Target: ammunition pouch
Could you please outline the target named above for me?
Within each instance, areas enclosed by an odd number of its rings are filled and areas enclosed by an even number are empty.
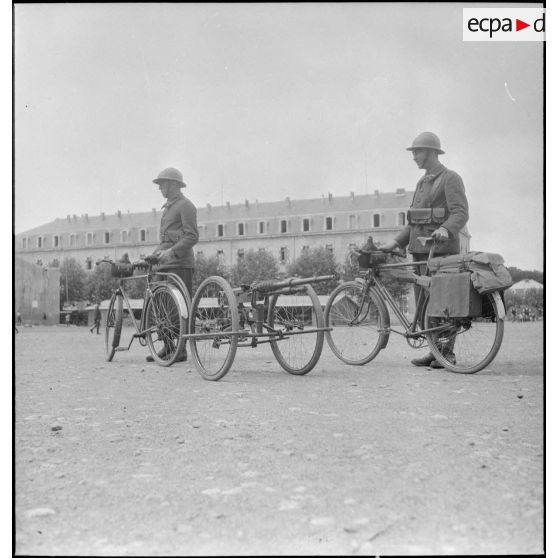
[[[436,208],[412,208],[407,211],[407,222],[412,225],[431,225],[429,224],[440,225],[446,221],[446,209],[442,207]]]
[[[168,231],[166,232],[161,234],[160,237],[160,241],[163,242],[170,242],[175,243],[182,239],[184,235],[183,231]]]

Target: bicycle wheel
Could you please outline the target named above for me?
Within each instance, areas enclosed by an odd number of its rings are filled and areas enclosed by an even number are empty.
[[[146,334],[146,341],[154,361],[161,366],[171,366],[184,349],[187,321],[181,311],[181,305],[185,301],[178,298],[183,296],[177,288],[172,288],[162,283],[153,290],[146,305],[144,326]]]
[[[121,293],[115,292],[112,296],[109,305],[106,319],[105,330],[105,350],[106,360],[110,362],[113,358],[120,341],[123,321],[123,297]]]
[[[229,370],[232,364],[236,353],[238,338],[238,314],[236,298],[228,282],[219,276],[211,276],[202,282],[193,297],[189,331],[193,334],[207,334],[208,338],[190,338],[190,346],[196,368],[204,379],[214,381],[221,379]],[[230,333],[233,335],[219,335],[224,333]],[[212,337],[211,334],[220,334]]]
[[[327,328],[332,327],[331,331],[326,332],[326,339],[333,353],[341,360],[347,364],[354,365],[363,365],[374,359],[382,348],[386,346],[389,336],[389,316],[385,304],[374,290],[370,289],[364,293],[363,285],[355,281],[351,281],[338,286],[332,293],[325,308],[325,323]]]
[[[491,293],[482,296],[482,316],[471,318],[436,318],[428,315],[428,305],[426,305],[423,322],[425,329],[442,325],[448,325],[445,329],[435,332],[425,334],[432,353],[438,362],[451,372],[470,374],[476,373],[486,367],[495,357],[501,345],[504,331],[504,310],[502,301],[499,293]],[[452,353],[457,361],[453,363]]]
[[[317,295],[311,285],[306,285],[298,292],[286,295],[274,295],[270,298],[267,319],[268,326],[281,333],[281,337],[274,336],[270,338],[271,349],[280,365],[288,372],[295,375],[303,375],[312,370],[318,361],[323,347],[324,331],[315,331],[307,333],[304,331],[324,327],[323,312]]]

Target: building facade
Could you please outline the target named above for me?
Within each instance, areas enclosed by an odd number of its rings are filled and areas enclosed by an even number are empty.
[[[394,192],[381,193],[376,190],[373,194],[336,197],[330,194],[317,199],[297,200],[286,199],[278,202],[248,202],[215,206],[208,205],[198,208],[199,241],[193,252],[207,257],[218,256],[225,265],[232,266],[249,250],[266,249],[276,256],[282,270],[309,248],[324,247],[333,252],[337,261],[342,263],[351,247],[362,245],[370,234],[377,241],[387,241],[406,225],[406,214],[412,200],[413,192],[398,189]],[[87,270],[93,269],[96,261],[103,258],[117,259],[127,252],[132,261],[151,253],[158,244],[159,227],[161,212],[154,209],[149,212],[134,213],[118,211],[114,214],[71,216],[53,221],[17,235],[15,241],[16,254],[27,261],[44,265],[55,265],[67,258],[75,258]],[[469,234],[465,229],[461,235],[462,252],[469,249]]]

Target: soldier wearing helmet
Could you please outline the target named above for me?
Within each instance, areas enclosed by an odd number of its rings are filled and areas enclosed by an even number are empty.
[[[152,255],[158,256],[159,270],[175,273],[183,280],[190,295],[192,295],[192,282],[194,266],[194,258],[193,247],[198,241],[199,237],[197,225],[197,211],[193,203],[182,194],[181,189],[185,187],[182,173],[173,167],[162,170],[154,180],[166,201],[162,207],[163,211],[161,219],[159,235],[160,243]],[[177,362],[186,360],[186,352],[178,357]],[[152,357],[148,355],[147,360],[152,361]]]
[[[417,241],[417,237],[431,236],[436,239],[436,255],[455,254],[460,252],[459,233],[468,221],[468,204],[462,179],[456,172],[449,169],[439,162],[438,156],[445,153],[442,149],[439,137],[431,132],[423,132],[414,139],[411,146],[405,149],[412,152],[413,159],[420,169],[424,169],[425,173],[418,182],[408,215],[407,226],[392,240],[380,248],[385,251],[390,251],[400,247],[408,247],[414,261],[424,261],[428,258],[429,246],[424,246]],[[415,366],[431,366],[435,368],[442,368],[430,353],[425,357],[411,360]],[[453,348],[447,347],[451,359]]]

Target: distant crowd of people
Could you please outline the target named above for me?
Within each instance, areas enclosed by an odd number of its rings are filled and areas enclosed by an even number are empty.
[[[541,306],[513,306],[509,308],[508,314],[512,322],[518,321],[522,322],[531,321],[535,321],[539,320],[543,318],[543,311]]]

